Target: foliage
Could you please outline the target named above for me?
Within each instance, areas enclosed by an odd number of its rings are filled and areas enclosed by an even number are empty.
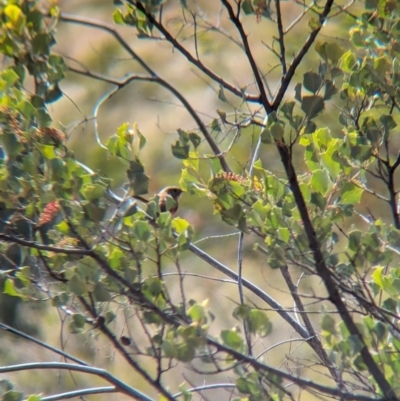
[[[68,317],[70,332],[77,335],[93,331],[103,336],[146,383],[164,399],[192,399],[193,394],[215,388],[206,385],[188,389],[189,380],[177,390],[166,384],[175,367],[186,367],[201,376],[219,374],[232,382],[218,384],[241,399],[256,400],[298,399],[301,390],[340,400],[397,400],[400,395],[398,383],[400,335],[398,322],[400,223],[397,179],[400,155],[397,150],[400,101],[400,5],[392,0],[379,0],[335,5],[333,0],[305,5],[296,20],[283,27],[283,2],[220,0],[221,12],[231,31],[211,24],[211,20],[193,4],[185,1],[115,1],[114,23],[130,27],[140,40],[164,40],[210,80],[228,111],[216,110],[218,117],[205,122],[173,83],[165,80],[109,25],[65,14],[53,3],[46,9],[35,0],[7,0],[0,4],[0,47],[5,67],[0,74],[1,163],[0,168],[0,238],[1,278],[4,294],[26,301],[51,301],[52,306]],[[122,197],[111,191],[113,181],[95,172],[77,159],[69,146],[67,133],[54,127],[47,106],[61,97],[60,83],[66,70],[115,85],[115,89],[100,101],[99,105],[127,85],[141,80],[162,86],[181,102],[198,127],[192,131],[179,128],[170,153],[183,165],[179,185],[190,194],[213,205],[214,215],[238,234],[238,270],[237,274],[192,243],[194,228],[184,219],[159,210],[160,194],[144,207],[132,198],[148,193],[149,180],[141,152],[150,143],[134,122],[121,124],[102,146],[123,165],[128,182]],[[143,69],[145,74],[130,74],[119,80],[68,64],[53,51],[58,23],[77,23],[109,32]],[[197,257],[235,282],[240,296],[225,313],[236,321],[235,327],[224,327],[216,334],[213,328],[218,308],[205,299],[195,300],[184,281],[185,275]],[[204,64],[196,43],[201,37],[195,27],[225,35],[243,51],[250,66],[256,89],[239,88]],[[313,351],[312,362],[328,379],[313,375],[305,360],[287,358],[286,364],[276,368],[269,363],[261,341],[274,333],[271,307]],[[284,279],[295,310],[285,309],[258,284],[246,279],[241,266],[245,238],[260,257]],[[95,374],[109,382],[112,387],[72,391],[70,397],[102,392],[119,392],[134,399],[153,399],[106,372],[52,347],[72,363],[36,363],[1,367],[0,372],[51,368]],[[267,47],[276,58],[281,76],[275,96],[268,93],[268,77],[257,63],[246,21],[257,27],[268,22],[275,26],[276,36]],[[352,19],[348,43],[325,39],[320,34],[335,16],[339,20],[347,15]],[[229,155],[241,148],[250,131],[258,133],[244,166],[234,169]],[[325,289],[324,295],[300,294],[294,278],[300,269],[300,281],[317,276]],[[308,36],[293,56],[284,47],[292,38],[292,28],[307,21]],[[265,167],[264,153],[271,148],[282,163],[284,174],[276,174]],[[2,381],[3,399],[23,399],[11,381]],[[298,71],[309,57],[319,57],[313,68],[301,75]],[[312,319],[313,306],[306,306],[307,297],[320,303],[318,319]],[[378,207],[364,208],[368,194],[379,199]],[[195,53],[185,42],[194,25]],[[20,332],[1,323],[0,327],[35,342]],[[179,29],[167,22],[183,14]],[[121,336],[117,326],[122,320],[129,329]],[[339,120],[327,125],[327,116],[336,113]],[[301,168],[294,159],[299,153],[305,160]],[[143,362],[144,355],[153,361],[152,367]],[[175,201],[167,198],[167,209],[175,205]]]

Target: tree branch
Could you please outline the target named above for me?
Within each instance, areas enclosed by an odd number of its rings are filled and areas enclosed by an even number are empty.
[[[301,49],[294,58],[287,72],[282,79],[280,87],[277,94],[274,99],[272,103],[272,110],[277,110],[280,105],[288,87],[294,75],[297,68],[315,40],[323,26],[326,21],[327,17],[331,10],[334,0],[327,0],[323,11],[320,15],[319,20],[319,24],[318,28],[314,29],[309,36],[305,43]]]
[[[104,30],[112,34],[129,54],[140,63],[141,66],[151,75],[148,77],[137,75],[130,75],[122,81],[116,81],[108,80],[108,82],[118,86],[119,89],[125,86],[129,83],[135,80],[139,80],[157,83],[159,84],[171,92],[183,105],[199,127],[200,132],[201,132],[211,148],[214,154],[220,161],[222,169],[226,172],[230,172],[231,171],[222,153],[209,133],[206,127],[194,109],[182,94],[170,84],[155,73],[131,48],[111,25],[88,19],[69,15],[70,14],[61,14],[61,21],[76,23]],[[70,67],[70,70],[77,73],[105,81],[105,76],[87,71],[76,70]]]
[[[287,72],[286,63],[285,47],[284,38],[284,32],[282,23],[282,19],[280,3],[281,0],[275,0],[275,4],[277,13],[277,19],[278,35],[278,39],[280,47],[280,60],[282,68],[282,75],[285,76]]]
[[[245,32],[239,18],[239,12],[236,16],[232,7],[228,1],[229,0],[221,0],[222,4],[224,5],[228,12],[230,19],[235,26],[238,31],[242,41],[245,51],[247,57],[251,67],[260,95],[260,100],[268,114],[273,110],[267,96],[263,83],[263,81],[254,58]]]
[[[40,401],[55,401],[74,398],[88,396],[86,395],[101,394],[112,393],[116,393],[117,391],[115,387],[99,387],[95,388],[91,388],[79,390],[72,391],[58,394],[51,396],[44,397],[40,396]]]
[[[363,360],[380,388],[388,400],[398,400],[383,373],[379,368],[374,360],[367,347],[362,336],[345,305],[338,290],[337,286],[332,277],[321,250],[315,231],[308,213],[308,209],[299,185],[294,167],[292,163],[290,150],[283,144],[277,144],[278,149],[283,163],[294,198],[302,220],[309,244],[309,247],[312,252],[317,272],[323,281],[328,292],[330,301],[335,305],[342,319],[346,325],[351,335],[355,336],[360,340],[362,347],[360,352]]]
[[[147,19],[163,34],[166,40],[184,56],[191,63],[215,82],[222,86],[225,89],[240,98],[253,103],[260,103],[260,96],[250,95],[243,92],[242,90],[227,82],[221,77],[207,67],[197,58],[193,57],[189,51],[176,40],[162,24],[162,23],[155,19],[151,13],[145,8],[141,2],[129,0],[127,1],[134,6],[144,14],[145,14]]]
[[[102,378],[116,387],[116,389],[124,394],[142,401],[153,401],[152,399],[130,386],[129,386],[111,374],[107,371],[103,369],[88,366],[84,366],[67,363],[55,362],[41,362],[39,363],[29,363],[17,365],[12,365],[4,367],[0,367],[0,374],[12,372],[31,370],[35,370],[52,369],[74,371],[95,375]]]
[[[6,234],[0,233],[0,240],[7,242],[16,243],[29,248],[32,248],[44,251],[48,251],[62,254],[75,255],[90,256],[92,252],[88,250],[81,248],[62,248],[49,245],[45,245],[39,244],[33,241],[24,240],[24,239]]]
[[[343,381],[340,374],[336,368],[329,359],[327,354],[317,335],[307,313],[304,308],[303,304],[297,290],[297,286],[295,286],[290,275],[289,270],[287,266],[280,268],[283,277],[287,285],[295,303],[297,308],[301,314],[304,323],[311,337],[309,341],[312,345],[313,349],[320,359],[322,363],[326,366],[339,388],[343,390]]]
[[[7,325],[3,323],[0,323],[0,329],[7,331],[11,333],[34,343],[55,353],[65,358],[84,366],[89,366],[87,363],[69,354],[50,345],[41,341],[22,332]]]

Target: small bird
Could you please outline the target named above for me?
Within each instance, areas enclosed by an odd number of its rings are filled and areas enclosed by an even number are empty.
[[[137,212],[137,200],[148,205],[151,201],[139,195],[131,195],[124,198],[120,198],[113,193],[109,188],[106,193],[107,196],[110,201],[117,205],[111,217],[107,220],[107,224],[104,228],[104,233],[102,237],[103,240],[108,239],[116,234],[120,229],[124,218]],[[176,213],[179,207],[178,201],[182,193],[184,192],[181,188],[173,186],[169,186],[164,188],[156,194],[156,199],[158,199],[158,209],[154,202],[153,205],[159,210],[154,210],[150,215],[154,217],[161,212],[169,211],[173,217]]]
[[[173,217],[176,213],[179,206],[179,199],[183,191],[181,188],[173,186],[167,186],[157,193],[156,197],[158,198],[160,212],[164,212],[169,211]],[[144,203],[148,204],[149,200],[139,195],[133,195],[132,197]]]

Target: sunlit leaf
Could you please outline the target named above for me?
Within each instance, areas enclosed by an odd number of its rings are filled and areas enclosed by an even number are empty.
[[[333,185],[328,172],[325,168],[324,170],[319,169],[314,171],[310,182],[311,187],[322,195],[324,196],[332,189]]]

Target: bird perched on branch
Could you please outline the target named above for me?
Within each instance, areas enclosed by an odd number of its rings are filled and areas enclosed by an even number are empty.
[[[173,217],[177,211],[179,206],[179,199],[183,191],[181,188],[173,186],[168,186],[159,191],[156,195],[156,199],[158,199],[158,203],[160,212],[164,212],[169,211]],[[139,195],[133,195],[132,197],[144,203],[148,204],[151,201]]]
[[[177,211],[179,206],[178,202],[180,197],[183,192],[181,188],[173,186],[169,186],[164,188],[156,194],[154,200],[158,202],[158,207],[152,198],[149,200],[139,195],[128,195],[123,198],[118,197],[111,189],[107,189],[106,195],[108,199],[116,205],[116,208],[111,217],[107,220],[108,224],[105,226],[104,231],[103,239],[107,239],[111,236],[115,235],[119,230],[122,224],[122,220],[126,217],[136,213],[138,209],[136,200],[144,203],[149,206],[147,213],[151,212],[148,218],[151,219],[156,217],[161,212],[169,211],[173,217]]]

